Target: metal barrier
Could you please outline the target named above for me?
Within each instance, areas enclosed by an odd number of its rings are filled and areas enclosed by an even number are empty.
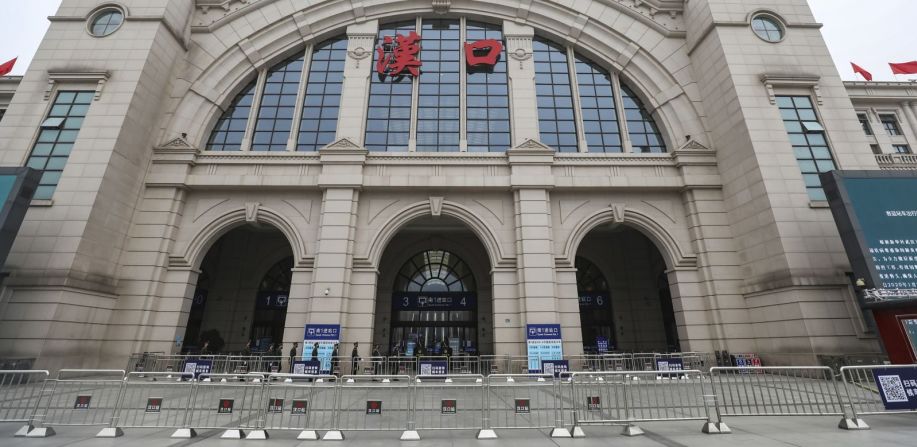
[[[202,374],[193,388],[193,394],[183,428],[174,433],[172,437],[193,437],[196,429],[226,429],[220,438],[227,439],[264,439],[264,432],[261,428],[262,400],[264,374],[248,374]],[[247,435],[243,430],[252,430]]]
[[[260,408],[265,411],[261,430],[302,430],[296,438],[302,440],[318,440],[317,430],[334,430],[334,413],[337,391],[336,377],[329,375],[317,375],[272,374],[264,385],[263,400]]]
[[[624,425],[623,434],[630,436],[644,434],[636,424],[640,422],[710,420],[709,406],[705,394],[705,379],[702,371],[687,370],[676,372],[656,372],[640,371],[618,372],[570,373],[565,383],[569,383],[573,408],[573,437],[585,437],[581,427],[587,425]]]
[[[45,370],[36,371],[32,370],[5,370],[0,372],[0,422],[29,422],[39,404],[43,394],[44,382],[49,376],[49,372]],[[25,436],[33,427],[29,423],[16,432],[16,437]]]
[[[412,379],[406,375],[382,376],[362,376],[350,375],[343,376],[338,386],[334,416],[335,428],[327,432],[322,440],[343,440],[343,431],[403,431],[402,440],[414,439],[410,436],[408,425],[412,410]]]
[[[717,424],[722,424],[722,417],[745,416],[843,416],[844,412],[838,389],[830,368],[826,367],[715,367],[710,369],[710,375],[717,401]]]
[[[571,437],[564,426],[562,418],[564,403],[558,391],[558,384],[551,375],[535,374],[505,375],[489,375],[486,381],[486,408],[483,428],[479,434],[478,439],[496,438],[495,429],[552,429],[552,437]]]
[[[870,428],[859,416],[870,415],[917,413],[917,409],[908,403],[910,396],[907,391],[917,389],[917,385],[914,380],[901,377],[892,370],[911,370],[909,375],[913,377],[917,376],[917,365],[874,365],[870,366],[846,366],[841,368],[840,373],[842,381],[837,385],[843,389],[843,393],[851,410],[851,418],[842,420],[839,428],[855,430]],[[887,408],[882,398],[883,393],[893,408]]]
[[[96,436],[103,437],[117,436],[110,429],[113,425],[113,421],[122,388],[125,370],[75,370],[65,369],[60,370],[56,379],[47,379],[41,393],[43,404],[39,404],[29,423],[34,428],[28,432],[27,437],[47,437],[55,434],[53,426],[101,426],[106,427]]]
[[[412,412],[409,429],[414,436],[418,430],[479,430],[483,430],[486,395],[484,376],[479,375],[448,375],[444,376],[417,376],[414,382]]]
[[[388,357],[387,362],[387,375],[414,375],[417,367],[417,357],[399,356]]]
[[[122,428],[180,428],[185,423],[193,395],[194,381],[184,379],[180,373],[157,372],[130,372],[124,379],[123,388],[110,429],[113,436],[120,436]]]

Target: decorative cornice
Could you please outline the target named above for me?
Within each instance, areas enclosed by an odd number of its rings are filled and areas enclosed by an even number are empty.
[[[812,74],[784,74],[780,73],[770,74],[764,73],[760,78],[766,89],[771,104],[776,105],[776,97],[775,88],[783,87],[796,88],[802,87],[805,88],[810,88],[814,91],[817,103],[823,106],[823,98],[819,89],[820,76]]]
[[[81,72],[61,71],[48,71],[48,85],[45,92],[44,99],[49,100],[52,92],[56,83],[96,83],[96,87],[94,100],[98,100],[106,83],[110,77],[109,71],[100,71],[96,72],[92,71]]]

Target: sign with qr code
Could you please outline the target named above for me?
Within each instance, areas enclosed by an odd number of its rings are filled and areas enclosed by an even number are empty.
[[[874,379],[886,410],[917,410],[917,368],[911,367],[891,367],[887,368],[880,368],[873,370]]]

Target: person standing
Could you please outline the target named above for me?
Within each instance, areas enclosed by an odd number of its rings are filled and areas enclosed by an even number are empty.
[[[381,350],[379,345],[375,345],[372,354],[373,367],[374,375],[381,375],[382,371],[382,357]]]
[[[332,353],[331,368],[331,373],[336,375],[340,375],[339,362],[340,358],[339,349],[339,344],[335,343]]]
[[[358,349],[358,342],[355,342],[354,345],[351,356],[351,374],[356,375],[357,373],[357,369],[359,360]]]
[[[315,362],[318,361],[319,349],[319,345],[316,341],[313,346],[311,353],[311,361]]]
[[[297,346],[298,348],[298,343],[294,342],[292,347],[289,353],[289,367],[290,373],[293,373],[294,359],[295,361]]]

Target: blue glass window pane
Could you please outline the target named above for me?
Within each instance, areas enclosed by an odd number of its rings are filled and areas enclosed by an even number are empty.
[[[382,120],[387,123],[387,128],[384,132],[373,135],[367,132],[365,138],[365,146],[371,151],[407,151],[410,131],[411,108],[413,89],[413,78],[409,76],[391,77],[378,75],[374,70],[371,77],[368,120]],[[408,35],[411,31],[415,31],[415,21],[406,22],[384,25],[380,27],[377,44],[382,44],[386,36],[394,38],[396,34]],[[421,57],[425,64],[421,68],[424,74],[427,68],[425,58]],[[427,41],[427,36],[422,34],[423,42]]]
[[[663,153],[667,152],[664,142],[654,120],[646,110],[639,99],[628,86],[622,83],[621,87],[622,98],[627,119],[628,133],[632,142],[637,141],[641,142],[639,149],[637,143],[633,143],[635,152],[647,153]]]
[[[345,36],[340,36],[319,44],[313,49],[309,71],[307,75],[303,110],[296,147],[296,151],[316,151],[322,147],[333,142],[334,138],[333,130],[337,128],[338,110],[343,80],[344,61],[346,57],[347,40]],[[333,131],[324,131],[329,129]]]
[[[292,125],[292,118],[303,66],[303,55],[286,60],[269,70],[264,88],[258,113],[257,123],[253,138],[252,151],[285,151]]]
[[[544,39],[536,37],[533,42],[533,55],[536,68],[536,89],[540,127],[540,134],[542,142],[562,152],[574,152],[578,151],[576,130],[572,120],[574,116],[572,97],[570,86],[571,81],[567,64],[567,55],[565,49]]]
[[[580,96],[584,132],[589,152],[596,152],[617,153],[623,151],[619,138],[604,138],[604,135],[613,135],[621,133],[612,96],[613,89],[610,75],[605,70],[576,55],[577,79]]]
[[[836,167],[823,130],[811,131],[812,128],[822,129],[812,102],[810,98],[805,96],[778,96],[777,103],[784,123],[807,188],[807,192],[811,200],[824,201],[826,198],[817,174],[833,171]],[[805,126],[804,122],[810,122],[809,126]]]
[[[42,171],[40,185],[34,197],[38,199],[51,199],[61,177],[71,151],[89,107],[95,96],[94,92],[61,91],[57,95],[49,113],[48,117],[56,116],[63,119],[63,130],[45,129],[40,132],[38,140],[35,144],[25,165]]]
[[[212,132],[206,148],[207,150],[218,151],[237,151],[241,150],[241,142],[243,138],[251,108],[256,83],[253,81],[241,91],[233,101],[231,105],[224,113],[217,123]]]

